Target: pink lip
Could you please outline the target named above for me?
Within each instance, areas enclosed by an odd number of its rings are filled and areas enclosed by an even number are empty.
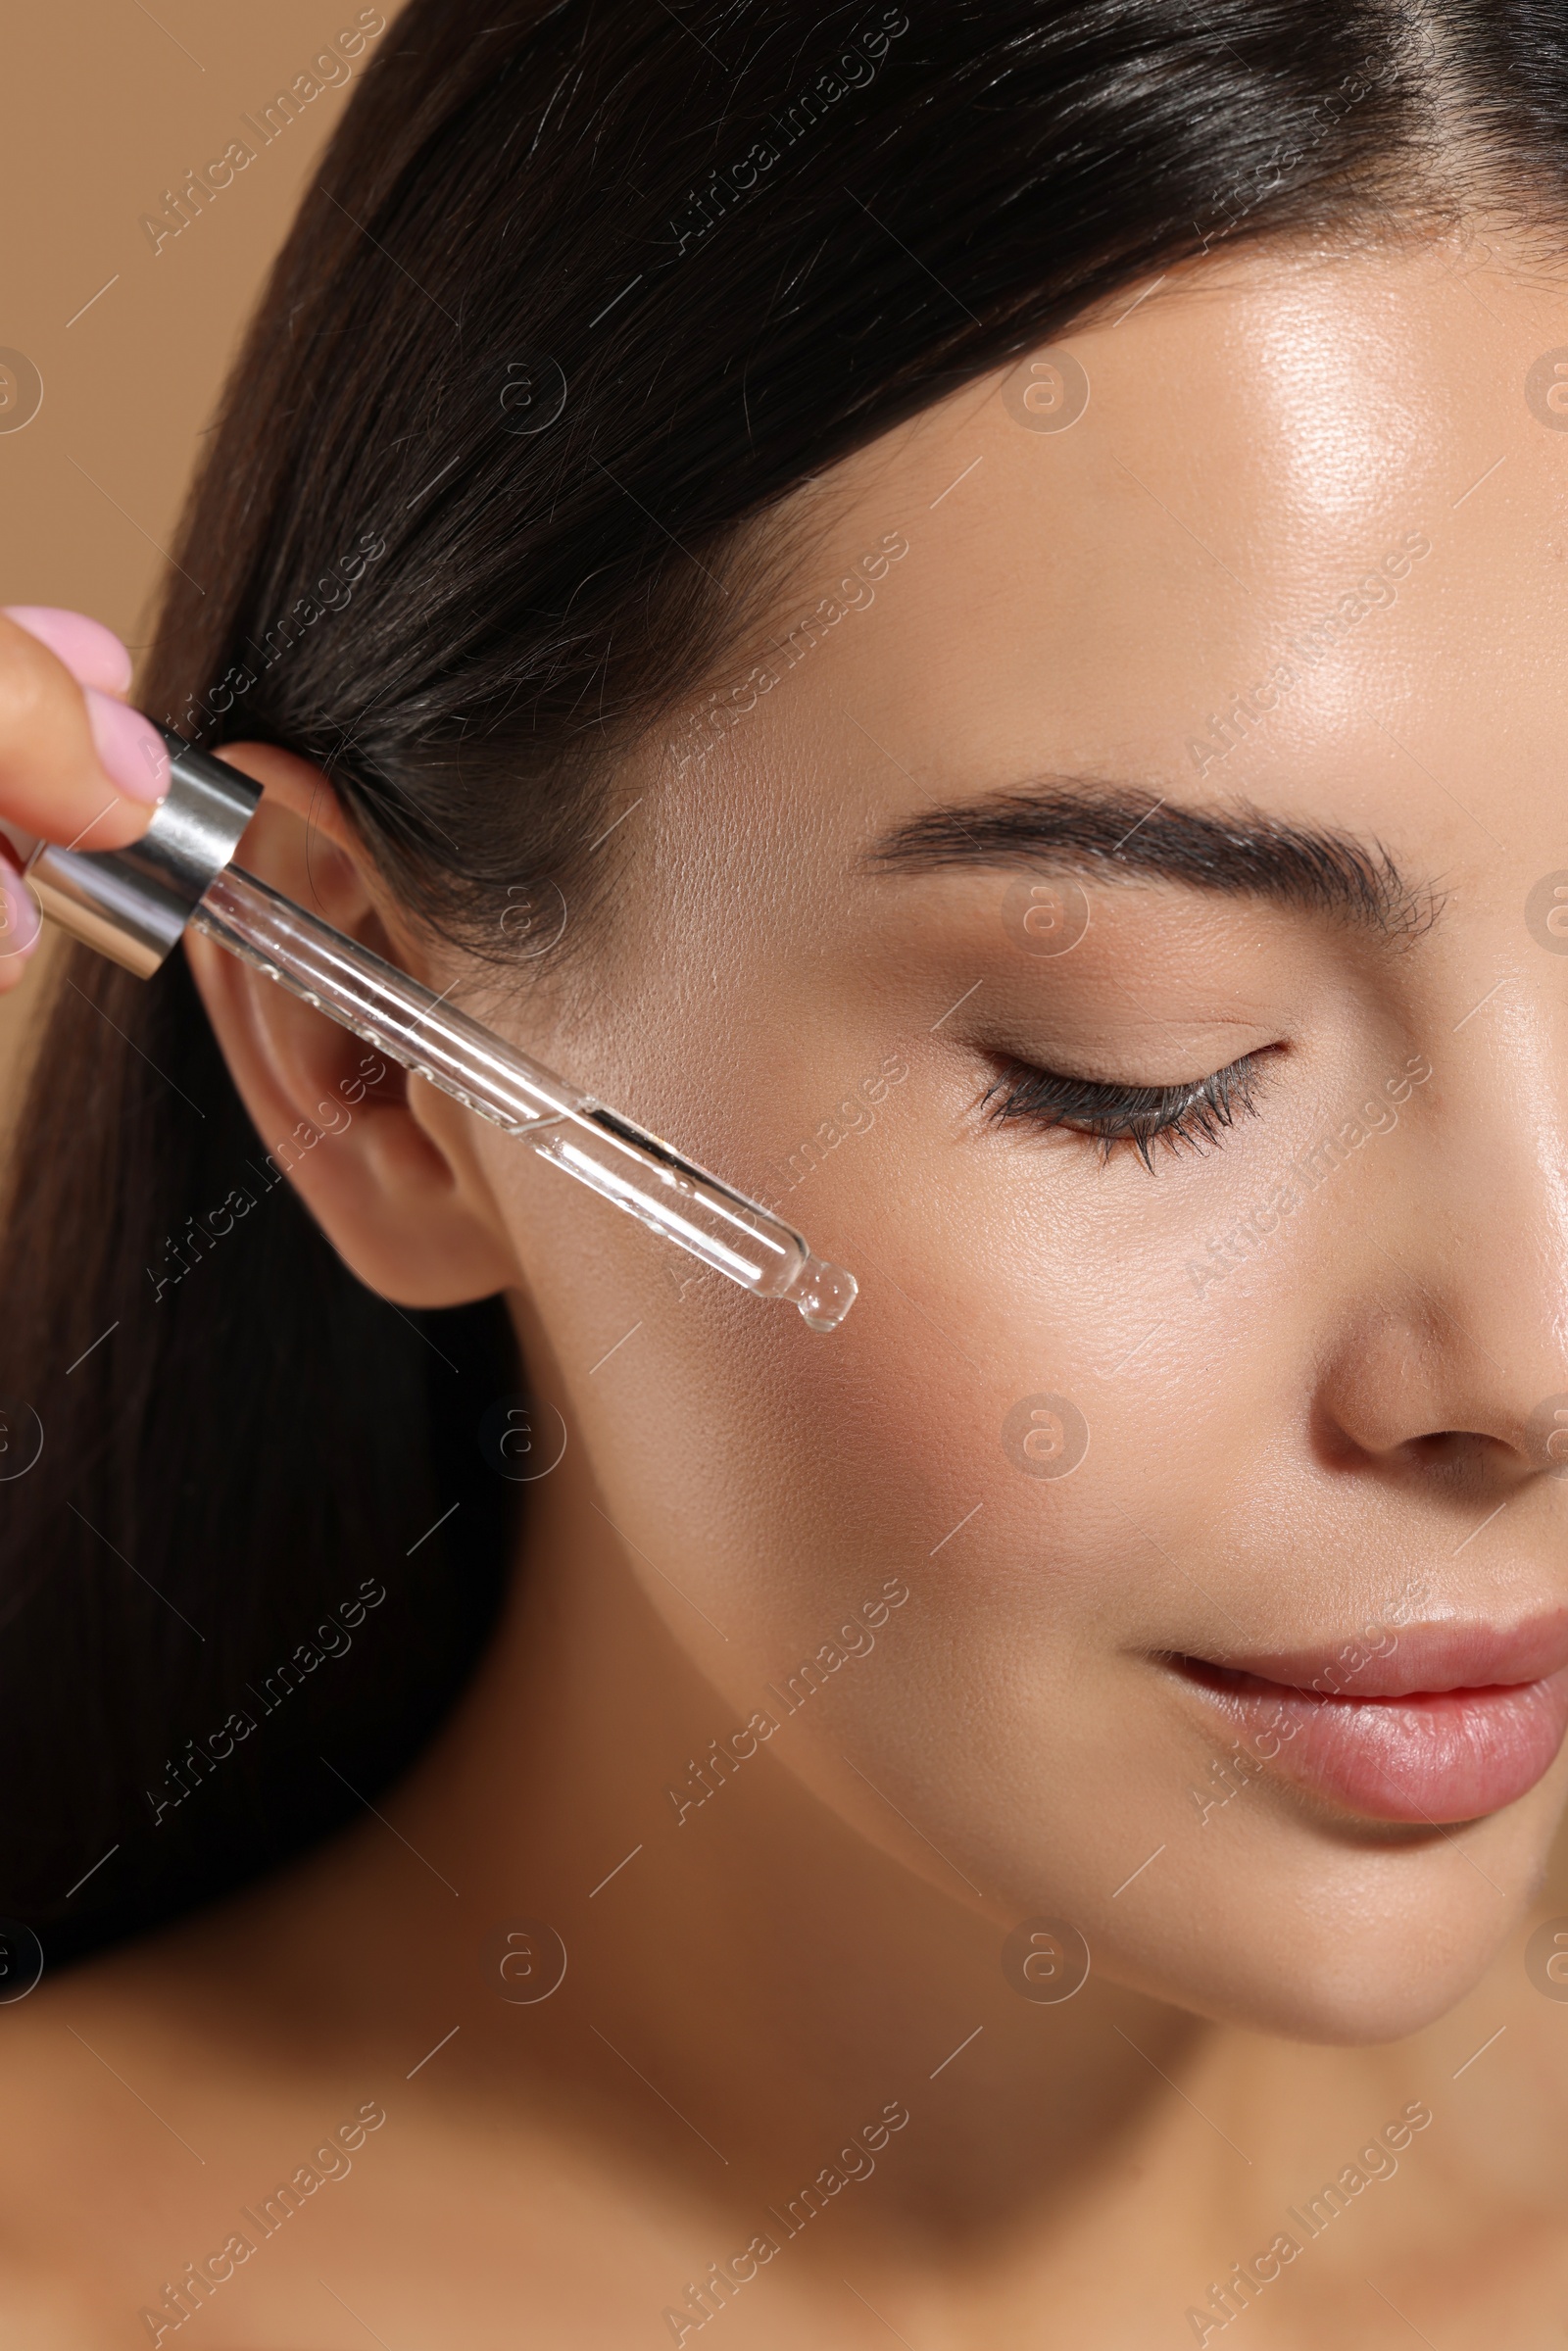
[[[1383,1632],[1376,1643],[1346,1641],[1316,1650],[1232,1658],[1222,1665],[1197,1658],[1173,1659],[1175,1669],[1232,1721],[1241,1770],[1267,1768],[1372,1820],[1446,1825],[1485,1817],[1523,1796],[1548,1770],[1568,1731],[1568,1611],[1558,1609],[1507,1630],[1473,1624],[1432,1624]]]

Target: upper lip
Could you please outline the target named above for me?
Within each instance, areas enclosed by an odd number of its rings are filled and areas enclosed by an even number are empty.
[[[1229,1675],[1248,1676],[1318,1696],[1361,1699],[1528,1684],[1542,1680],[1568,1666],[1568,1606],[1541,1612],[1506,1628],[1456,1619],[1371,1629],[1372,1638],[1349,1636],[1303,1649],[1186,1660]]]

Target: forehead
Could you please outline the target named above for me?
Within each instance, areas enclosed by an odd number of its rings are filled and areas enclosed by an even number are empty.
[[[792,848],[798,870],[819,852],[845,867],[877,832],[942,801],[981,797],[1051,771],[1104,775],[1210,808],[1243,796],[1271,812],[1401,840],[1418,865],[1468,870],[1552,808],[1568,683],[1560,652],[1568,604],[1568,364],[1560,287],[1505,245],[1471,242],[1325,255],[1273,246],[1205,261],[1041,353],[963,389],[851,459],[796,501],[820,503],[809,546],[767,614],[674,734],[657,803],[695,871]]]

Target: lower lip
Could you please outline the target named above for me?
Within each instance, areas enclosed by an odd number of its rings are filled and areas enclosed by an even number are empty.
[[[1231,1719],[1246,1762],[1262,1766],[1369,1819],[1397,1823],[1457,1824],[1493,1814],[1527,1793],[1550,1768],[1568,1730],[1568,1666],[1536,1682],[1356,1699],[1325,1695],[1185,1659],[1176,1669]]]

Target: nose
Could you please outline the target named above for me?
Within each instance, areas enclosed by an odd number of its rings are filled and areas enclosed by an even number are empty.
[[[1353,1289],[1323,1358],[1315,1400],[1319,1450],[1388,1477],[1472,1497],[1490,1492],[1500,1499],[1531,1480],[1568,1479],[1568,1186],[1556,1171],[1568,1168],[1568,1090],[1556,1073],[1492,1053],[1455,1058],[1446,1081],[1440,1061],[1425,1115],[1390,1141],[1378,1198],[1359,1204],[1348,1270]]]

